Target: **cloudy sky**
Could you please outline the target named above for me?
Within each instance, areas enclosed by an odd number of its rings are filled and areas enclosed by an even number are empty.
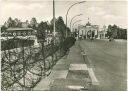
[[[82,20],[82,21],[78,23],[82,24],[86,24],[89,17],[89,21],[93,24],[95,24],[103,26],[103,25],[116,24],[122,27],[127,28],[128,28],[127,23],[128,20],[127,15],[127,5],[126,1],[119,1],[113,0],[115,1],[106,0],[108,1],[100,0],[95,0],[91,1],[86,0],[86,2],[75,6],[70,9],[68,16],[68,26],[72,17],[79,14],[83,14],[84,15],[75,18],[73,22],[77,21],[78,20]],[[33,17],[35,17],[36,18],[38,22],[43,21],[50,21],[52,18],[52,6],[52,0],[14,0],[1,0],[0,5],[0,25],[4,23],[8,18],[9,17],[15,18],[19,18],[22,21],[29,20]],[[69,0],[55,0],[56,17],[60,16],[64,17],[63,18],[65,22],[65,17],[67,9],[74,3],[79,2],[74,0],[67,1]]]

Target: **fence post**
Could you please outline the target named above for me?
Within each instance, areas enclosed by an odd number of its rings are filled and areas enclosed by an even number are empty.
[[[24,56],[24,47],[22,45],[22,49],[23,59],[23,74],[25,74],[25,67],[26,64]],[[25,75],[23,77],[23,85],[25,86]],[[22,86],[22,90],[24,91],[25,89],[25,87],[23,87]]]
[[[44,72],[46,67],[45,66],[46,66],[45,62],[45,58],[44,47],[44,41],[41,41],[42,47],[42,53],[44,66],[44,70]]]
[[[54,40],[51,41],[52,53],[52,60],[54,66]]]

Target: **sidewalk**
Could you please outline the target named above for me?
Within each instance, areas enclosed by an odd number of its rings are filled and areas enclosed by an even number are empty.
[[[60,59],[57,63],[53,68],[51,73],[50,76],[49,76],[44,79],[42,79],[42,80],[34,89],[34,91],[85,91],[88,87],[87,83],[91,83],[91,81],[88,75],[89,75],[87,66],[85,63],[85,62],[81,54],[81,52],[78,45],[78,40],[75,45],[71,48],[70,49],[69,55],[65,58]],[[92,89],[91,87],[90,89]]]

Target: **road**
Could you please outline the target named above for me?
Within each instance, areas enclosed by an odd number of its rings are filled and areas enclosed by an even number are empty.
[[[81,40],[79,44],[80,44],[83,49],[87,52],[87,56],[90,58],[91,62],[91,63],[94,67],[94,71],[96,76],[100,83],[101,91],[126,91],[127,83],[127,65],[127,42],[123,42],[115,41],[110,42],[103,40],[95,40],[91,42],[90,40]]]

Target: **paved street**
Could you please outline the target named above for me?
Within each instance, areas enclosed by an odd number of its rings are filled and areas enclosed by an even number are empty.
[[[57,62],[57,63],[53,68],[51,73],[50,76],[49,76],[44,79],[42,79],[42,80],[34,89],[34,91],[42,90],[45,91],[43,90],[58,91],[80,91],[80,89],[86,89],[89,86],[85,83],[87,83],[91,82],[91,78],[90,80],[88,72],[88,67],[86,63],[87,59],[84,60],[82,55],[81,52],[78,40],[75,45],[71,48],[68,56],[66,58],[66,56]],[[97,91],[97,90],[99,91],[98,85],[94,85],[96,84],[93,85],[89,87],[89,91]],[[83,91],[85,90],[81,90]]]
[[[91,61],[91,63],[94,67],[95,69],[94,71],[98,80],[99,80],[102,91],[126,91],[126,80],[127,60],[127,48],[126,41],[122,42],[118,41],[114,41],[110,42],[103,40],[95,40],[92,42],[89,40],[82,40],[80,43],[83,49],[87,51],[87,55],[88,55]]]
[[[40,90],[60,91],[79,91],[84,87],[86,87],[85,83],[87,82],[87,77],[86,70],[93,69],[95,78],[94,79],[98,80],[98,85],[91,85],[93,86],[88,89],[90,91],[126,91],[126,42],[119,42],[117,41],[109,42],[105,40],[95,40],[91,42],[90,40],[83,40],[79,41],[76,41],[76,43],[70,50],[69,54],[66,59],[65,57],[57,62],[57,63],[54,67],[50,76],[42,80],[34,89],[34,91]],[[83,56],[81,54],[81,49],[84,50],[87,56],[83,59]],[[88,81],[90,81],[89,78]],[[84,91],[86,90],[81,90]]]

